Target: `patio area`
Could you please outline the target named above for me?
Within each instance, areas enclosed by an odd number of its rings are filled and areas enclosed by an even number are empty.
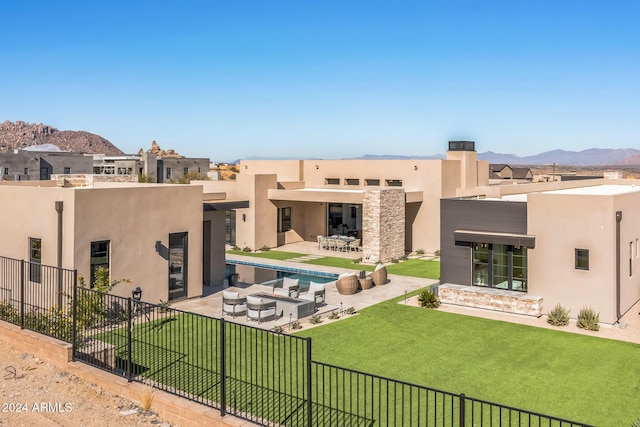
[[[325,303],[316,307],[315,314],[322,317],[323,322],[318,325],[311,324],[308,316],[299,320],[304,329],[329,323],[328,315],[335,310],[340,311],[352,307],[357,311],[385,300],[404,295],[412,291],[425,287],[438,282],[434,280],[403,276],[389,275],[389,279],[385,285],[375,286],[370,289],[360,290],[354,295],[343,295],[338,293],[335,281],[327,282],[325,289]],[[227,290],[239,293],[241,297],[259,293],[272,294],[272,286],[240,282],[235,286],[224,288],[220,286],[205,286],[203,289],[204,295],[200,298],[178,301],[172,304],[173,308],[219,318],[223,318],[222,309],[222,291]],[[247,324],[265,329],[271,329],[278,325],[288,332],[290,327],[290,318],[278,318],[260,322],[248,320],[244,314],[234,318],[230,315],[224,314],[225,320],[243,324]],[[300,263],[293,260],[283,261],[231,254],[227,254],[227,260],[250,262],[258,262],[276,269],[283,267],[300,267]],[[315,247],[317,251],[317,244],[310,242],[301,242],[283,246],[276,250],[303,253],[308,255],[331,256],[340,256],[325,249],[317,253],[311,253]],[[359,272],[358,268],[351,270],[332,267],[311,265],[305,264],[304,268],[310,270],[340,274],[347,272]],[[352,253],[341,253],[345,256],[352,256]]]

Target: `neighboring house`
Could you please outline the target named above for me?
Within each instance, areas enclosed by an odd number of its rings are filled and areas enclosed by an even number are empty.
[[[503,180],[533,181],[533,174],[530,168],[526,167],[517,167],[511,166],[507,164],[489,164],[489,179],[493,181]]]
[[[582,181],[479,188],[467,197],[447,198],[441,201],[441,284],[439,291],[443,302],[528,314],[537,316],[546,313],[558,303],[569,309],[574,318],[582,307],[590,306],[600,313],[600,321],[613,324],[640,299],[640,189],[629,180]]]
[[[160,183],[179,180],[182,177],[190,173],[207,174],[209,171],[210,160],[206,158],[166,157],[158,157],[155,153],[149,152],[144,152],[138,155],[113,156],[99,155],[94,155],[94,165],[93,170],[95,174],[120,175],[132,175],[137,176],[143,174],[153,178],[156,182]]]
[[[225,256],[224,252],[225,212],[232,208],[247,206],[247,202],[239,201],[232,203],[203,199],[202,187],[181,185],[94,183],[88,186],[67,188],[57,187],[54,181],[32,181],[19,184],[6,182],[0,185],[0,205],[12,208],[0,210],[0,221],[4,224],[0,256],[30,261],[56,266],[59,258],[64,269],[75,269],[89,281],[95,269],[101,266],[109,269],[111,280],[130,279],[133,285],[121,284],[114,289],[114,293],[123,296],[131,296],[132,289],[139,285],[143,291],[143,300],[157,302],[202,295],[202,284],[221,283],[225,276]]]
[[[205,187],[205,193],[216,193],[223,199],[249,199],[249,208],[237,210],[228,217],[228,224],[235,224],[235,230],[229,230],[229,235],[235,237],[236,246],[258,249],[264,246],[273,247],[300,241],[316,241],[320,235],[345,234],[361,239],[363,260],[371,262],[402,257],[406,252],[421,249],[432,252],[439,250],[440,217],[439,202],[442,197],[454,197],[459,190],[488,184],[488,163],[477,160],[474,143],[469,141],[451,141],[445,160],[320,160],[242,161],[235,181],[197,182]]]
[[[81,153],[63,152],[56,147],[48,144],[46,147],[35,146],[28,149],[0,152],[0,173],[2,181],[48,180],[55,174],[86,174],[92,172],[92,157]]]

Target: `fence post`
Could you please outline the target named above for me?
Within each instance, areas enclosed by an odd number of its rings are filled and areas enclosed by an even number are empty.
[[[128,383],[132,381],[132,329],[133,325],[132,320],[132,299],[130,296],[127,300],[127,326],[128,324],[127,331],[127,377]]]
[[[20,264],[20,325],[21,329],[24,329],[24,321],[25,315],[24,311],[25,303],[25,261],[21,259]]]
[[[464,427],[465,423],[465,394],[463,393],[459,395],[459,425]]]
[[[307,427],[313,427],[312,404],[312,393],[313,389],[312,384],[312,341],[311,337],[306,337],[307,345],[307,380],[307,413],[308,411]]]
[[[77,298],[78,294],[77,287],[77,270],[74,270],[73,275],[73,285],[72,308],[72,361],[76,361],[77,337]]]
[[[219,355],[220,361],[220,374],[221,378],[220,385],[220,415],[222,416],[226,415],[226,378],[226,323],[223,317],[220,322],[220,351]]]

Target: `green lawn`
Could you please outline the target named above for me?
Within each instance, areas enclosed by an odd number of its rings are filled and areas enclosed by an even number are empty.
[[[312,260],[305,261],[306,264],[319,265],[341,268],[347,269],[373,271],[374,266],[364,264],[354,263],[352,259],[336,257],[332,257],[328,256]]]
[[[395,300],[373,306],[348,319],[305,331],[298,334],[313,337],[313,359],[376,374],[516,407],[600,426],[630,426],[640,415],[640,345],[546,329],[459,315],[397,304]]]
[[[432,279],[439,279],[440,275],[440,262],[432,260],[412,259],[398,263],[392,263],[387,265],[387,270],[389,274],[393,274],[416,277]]]

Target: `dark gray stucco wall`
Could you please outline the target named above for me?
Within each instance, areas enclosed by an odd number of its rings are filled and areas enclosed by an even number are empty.
[[[40,168],[47,168],[49,174],[63,174],[65,168],[69,168],[71,174],[89,174],[93,172],[93,160],[91,156],[85,156],[79,153],[26,151],[19,151],[18,153],[10,152],[0,152],[0,175],[3,180],[13,181],[22,180],[40,180]],[[25,175],[25,168],[27,172]]]
[[[471,285],[471,253],[470,246],[456,245],[454,231],[460,229],[479,231],[527,234],[527,204],[523,202],[511,202],[494,200],[472,199],[441,199],[441,283],[451,283],[463,285]]]

